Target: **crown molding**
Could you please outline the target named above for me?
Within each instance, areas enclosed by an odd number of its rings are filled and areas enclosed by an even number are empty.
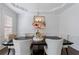
[[[37,11],[30,11],[27,9],[15,4],[16,3],[6,3],[6,5],[10,7],[12,9],[17,13],[21,14],[22,13],[27,13],[25,12],[30,13],[37,13]],[[62,8],[66,5],[68,4],[66,3],[63,4],[58,7],[54,8],[53,8],[48,11],[44,10],[45,11],[38,11],[41,13],[49,13],[57,11],[55,10],[60,10]]]

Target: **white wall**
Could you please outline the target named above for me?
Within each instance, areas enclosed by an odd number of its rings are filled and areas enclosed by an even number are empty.
[[[34,33],[35,31],[35,30],[32,25],[33,17],[36,15],[33,13],[27,13],[19,15],[18,29],[18,36],[22,36],[26,34],[24,33]],[[57,30],[58,27],[56,26],[58,25],[57,22],[57,16],[52,14],[53,13],[47,14],[48,13],[44,14],[40,14],[41,16],[45,16],[46,23],[46,27],[45,32],[47,33],[51,33],[48,35],[57,35],[58,28]]]
[[[2,17],[4,20],[5,16],[6,15],[7,15],[11,17],[12,17],[13,21],[13,32],[15,32],[16,34],[17,30],[16,28],[17,28],[18,15],[19,14],[17,14],[12,10],[5,5],[3,3],[2,8]]]
[[[59,14],[60,18],[59,16],[60,19],[59,24],[59,35],[62,35],[62,37],[67,38],[67,35],[70,35],[70,39],[68,39],[74,43],[72,46],[74,48],[78,50],[79,50],[79,4],[74,4],[72,7],[66,10],[60,15]]]
[[[13,32],[17,32],[17,23],[16,25],[17,19],[17,14],[9,8],[4,4],[0,4],[0,36],[1,36],[0,39],[1,39],[0,42],[0,44],[2,40],[5,40],[2,38],[1,37],[3,37],[4,33],[4,22],[3,24],[4,20],[4,16],[7,15],[13,18]]]
[[[2,15],[1,11],[2,7],[1,9],[1,3],[0,6],[0,38],[1,36],[1,13]],[[0,44],[1,42],[1,37],[0,39]]]

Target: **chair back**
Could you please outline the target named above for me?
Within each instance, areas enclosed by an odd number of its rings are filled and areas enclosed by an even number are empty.
[[[16,34],[10,34],[9,33],[8,38],[11,40],[16,38]]]
[[[62,48],[63,44],[63,39],[46,39],[46,42],[48,47],[46,51],[47,54],[50,55],[60,55],[61,53]]]
[[[31,53],[30,48],[32,40],[31,39],[21,40],[14,40],[16,39],[13,40],[15,51],[15,55],[30,55]]]

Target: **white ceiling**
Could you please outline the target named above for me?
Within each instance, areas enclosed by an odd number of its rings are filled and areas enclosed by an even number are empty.
[[[67,7],[72,4],[60,3],[9,3],[11,4],[7,3],[9,4],[5,4],[16,12],[19,13],[32,12],[38,12],[39,10],[40,13],[43,12],[41,13],[45,12],[43,13],[53,12],[57,12],[63,9],[68,9],[65,7]]]
[[[51,4],[53,3],[18,3],[14,5],[18,6],[17,5],[23,8],[24,8],[29,11],[34,12],[38,12],[36,11],[43,12],[47,12],[55,8],[57,8],[63,5],[64,4],[55,3]]]

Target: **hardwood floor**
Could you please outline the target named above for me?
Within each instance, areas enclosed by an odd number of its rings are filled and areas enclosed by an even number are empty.
[[[79,51],[78,51],[75,49],[71,47],[69,47],[68,50],[68,55],[79,55]],[[62,51],[62,55],[67,55],[66,50],[64,48]]]
[[[0,55],[6,55],[8,51],[8,47],[6,47],[1,50],[0,51]]]
[[[68,50],[68,55],[79,55],[79,51],[76,50],[71,47],[69,47]],[[44,49],[42,50],[34,51],[32,55],[46,55],[46,53],[44,53]],[[0,55],[7,55],[6,52],[8,52],[8,48],[6,48],[0,51]],[[67,55],[66,51],[67,50],[63,49],[61,55]],[[13,50],[15,49],[11,50],[10,55],[14,55],[14,51]]]
[[[62,49],[61,55],[79,55],[79,51],[76,50],[71,47],[68,47],[68,54],[65,48]],[[33,55],[47,55],[44,51],[44,49],[40,50],[37,51],[35,50],[33,53]]]

